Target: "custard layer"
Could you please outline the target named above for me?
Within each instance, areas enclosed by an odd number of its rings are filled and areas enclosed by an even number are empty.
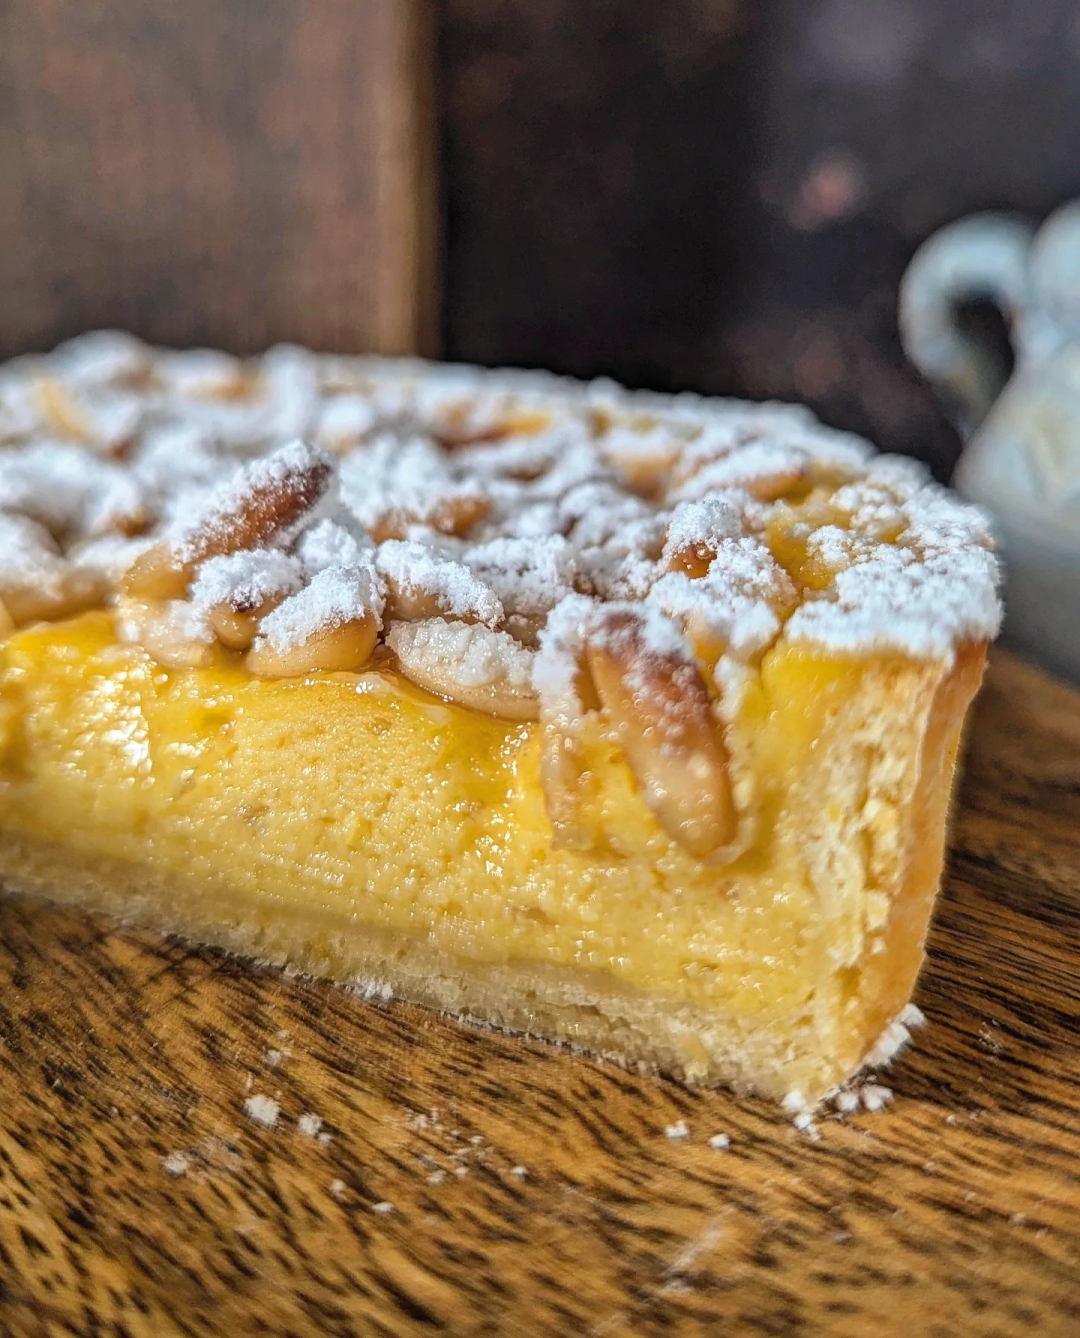
[[[554,848],[539,781],[540,730],[534,724],[502,722],[423,694],[387,668],[285,681],[256,681],[227,656],[207,669],[164,670],[139,649],[118,645],[108,614],[22,629],[3,646],[0,685],[0,874],[40,891],[343,979],[376,979],[406,995],[497,1023],[539,1031],[703,1081],[730,1080],[778,1095],[796,1089],[813,1098],[849,1074],[910,995],[940,869],[947,802],[962,717],[982,671],[983,647],[962,653],[954,670],[898,657],[843,658],[780,645],[744,687],[735,722],[741,796],[755,814],[750,848],[726,867],[703,866],[668,840],[639,796],[617,743],[598,729],[587,740],[589,853]],[[424,971],[452,984],[424,988]],[[64,851],[50,876],[48,851]]]

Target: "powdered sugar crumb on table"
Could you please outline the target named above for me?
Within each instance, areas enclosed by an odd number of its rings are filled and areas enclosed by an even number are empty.
[[[188,1156],[180,1152],[172,1152],[163,1159],[163,1169],[167,1175],[178,1178],[184,1176],[189,1169],[190,1163]]]
[[[297,1120],[297,1132],[305,1137],[316,1138],[319,1134],[323,1122],[320,1116],[310,1112],[303,1112]]]
[[[262,1094],[254,1094],[243,1101],[244,1114],[254,1123],[268,1129],[276,1127],[280,1112],[280,1104],[272,1098]]]

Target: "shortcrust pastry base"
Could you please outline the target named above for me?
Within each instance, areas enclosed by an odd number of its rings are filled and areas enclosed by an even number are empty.
[[[274,966],[342,983],[375,1000],[401,999],[473,1023],[545,1040],[555,1040],[627,1068],[664,1073],[695,1084],[728,1086],[744,1094],[757,1092],[780,1099],[795,1090],[814,1101],[847,1075],[822,1064],[810,1016],[801,1019],[790,1032],[650,995],[605,972],[528,961],[499,963],[466,960],[410,934],[369,925],[346,924],[341,917],[285,908],[227,923],[208,917],[204,891],[182,880],[100,857],[75,857],[63,847],[0,833],[0,865],[4,890],[76,906]],[[869,1050],[883,1029],[879,1027],[864,1050]]]
[[[752,849],[726,868],[705,868],[668,841],[637,793],[616,748],[603,740],[593,742],[598,789],[592,817],[605,833],[606,855],[553,850],[539,788],[536,726],[494,721],[434,700],[384,673],[379,691],[366,675],[337,675],[287,683],[260,683],[230,671],[163,671],[139,650],[114,646],[105,614],[16,635],[6,653],[19,681],[7,694],[8,763],[0,798],[0,872],[3,884],[314,974],[384,992],[495,1026],[561,1040],[621,1062],[782,1098],[795,1091],[811,1102],[852,1074],[911,995],[940,873],[947,808],[963,716],[981,678],[985,647],[962,647],[953,668],[895,657],[844,660],[779,649],[769,652],[732,728],[744,774],[758,796],[761,823]],[[437,797],[412,828],[379,824],[376,773]],[[162,800],[126,810],[122,797],[145,784]],[[281,808],[265,810],[275,789]]]

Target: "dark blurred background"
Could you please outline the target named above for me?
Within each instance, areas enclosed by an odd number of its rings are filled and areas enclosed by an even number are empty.
[[[608,374],[635,384],[808,400],[830,423],[866,432],[881,445],[926,458],[946,477],[959,450],[955,435],[899,349],[895,316],[897,283],[916,245],[941,224],[975,209],[1010,207],[1040,215],[1080,190],[1080,5],[1065,0],[612,0],[446,0],[441,17],[445,182],[445,350],[452,358],[549,366],[579,375]]]
[[[927,459],[944,478],[958,453],[957,438],[899,349],[895,318],[898,279],[917,244],[943,223],[975,209],[1011,207],[1041,215],[1080,189],[1080,4],[1060,0],[346,0],[0,0],[0,355],[40,348],[93,325],[122,325],[160,343],[213,343],[244,353],[285,337],[320,348],[440,351],[451,358],[614,376],[632,384],[808,400],[826,420]]]

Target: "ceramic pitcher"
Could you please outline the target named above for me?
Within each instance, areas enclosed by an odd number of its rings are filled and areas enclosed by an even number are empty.
[[[958,490],[991,511],[1006,567],[1006,637],[1053,671],[1080,682],[1080,201],[1058,209],[1038,231],[1018,216],[991,214],[973,216],[942,229],[921,246],[903,278],[900,297],[900,330],[907,354],[937,390],[958,424],[966,444],[953,481]],[[962,309],[973,300],[989,300],[1001,310],[1008,325],[1016,363],[1006,383],[1000,358],[959,320]]]

